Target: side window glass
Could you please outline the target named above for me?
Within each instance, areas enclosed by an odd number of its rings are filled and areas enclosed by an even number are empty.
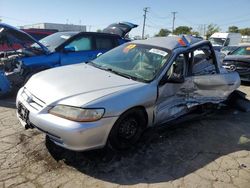
[[[224,44],[224,46],[228,46],[230,42],[230,38],[227,38]]]
[[[78,38],[74,40],[67,45],[67,47],[72,48],[74,48],[75,51],[82,51],[91,50],[91,37],[81,37],[79,38]]]
[[[232,54],[235,55],[250,55],[250,47],[246,46],[248,47],[240,47],[234,51],[233,52]]]
[[[98,37],[96,39],[96,46],[97,50],[108,50],[113,48],[114,47],[113,43],[112,38]]]
[[[178,55],[167,72],[167,77],[171,77],[173,75],[178,77],[179,75],[179,77],[184,76],[184,71],[185,59],[183,54],[179,54],[181,55]]]
[[[193,58],[191,64],[191,71],[190,71],[193,76],[202,75],[215,74],[216,72],[215,63],[212,57],[212,53],[209,47],[207,46],[196,49],[192,52],[193,54]]]

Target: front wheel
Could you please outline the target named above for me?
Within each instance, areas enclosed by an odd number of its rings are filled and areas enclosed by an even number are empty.
[[[141,110],[135,109],[126,112],[122,115],[120,117],[116,122],[113,127],[110,133],[109,140],[111,146],[119,150],[129,149],[130,148],[136,144],[140,137],[143,131],[146,126],[146,120],[144,114]]]

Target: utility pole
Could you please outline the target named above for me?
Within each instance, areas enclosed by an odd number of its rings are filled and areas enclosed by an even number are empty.
[[[203,25],[204,35],[202,36],[206,37],[206,24]]]
[[[142,39],[144,39],[145,23],[146,21],[146,15],[148,11],[149,7],[146,7],[143,9],[144,13],[143,18],[144,16],[143,26],[142,35]]]
[[[173,14],[172,30],[172,34],[174,32],[175,20],[176,17],[174,16],[178,13],[175,11],[171,13]]]

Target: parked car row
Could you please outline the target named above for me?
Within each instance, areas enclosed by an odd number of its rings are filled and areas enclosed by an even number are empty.
[[[103,53],[117,46],[129,41],[130,39],[124,38],[129,31],[138,26],[134,24],[126,22],[122,22],[117,24],[112,24],[101,33],[95,32],[58,32],[44,38],[39,41],[37,41],[32,37],[26,33],[20,30],[6,24],[0,24],[0,43],[5,43],[11,47],[14,44],[19,44],[22,48],[18,50],[14,49],[12,51],[0,52],[0,96],[6,95],[22,86],[33,74],[50,68],[83,62],[87,62],[97,57],[98,54]],[[111,32],[109,33],[103,33],[105,32]]]
[[[237,72],[229,72],[223,68],[219,59],[210,42],[193,37],[168,36],[170,37],[159,37],[133,41],[121,45],[103,54],[89,62],[55,68],[40,72],[32,76],[24,86],[19,90],[16,101],[17,109],[17,115],[22,125],[26,128],[35,128],[46,134],[51,141],[62,147],[79,151],[104,147],[108,142],[113,148],[126,149],[136,144],[145,129],[165,125],[178,119],[186,117],[191,113],[200,113],[201,109],[206,109],[212,106],[216,106],[227,99],[240,85],[240,79]],[[69,52],[72,46],[66,46]]]

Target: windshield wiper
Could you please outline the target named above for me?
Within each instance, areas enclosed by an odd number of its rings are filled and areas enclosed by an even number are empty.
[[[104,67],[93,62],[94,61],[89,61],[85,63],[88,64],[100,69],[104,70],[108,69]]]
[[[111,68],[105,66],[99,65],[93,62],[94,61],[88,61],[90,62],[86,62],[86,63],[91,65],[102,70],[108,71],[123,77],[133,80],[138,81],[145,82],[145,81],[144,79],[129,75],[118,71],[114,70]]]
[[[127,74],[116,71],[110,68],[106,68],[105,70],[113,73],[123,77],[137,81],[138,79],[138,78]]]
[[[116,71],[111,68],[110,68],[103,66],[97,64],[91,61],[86,63],[89,64],[93,66],[102,70],[108,71],[123,77],[134,80],[138,80],[138,78],[127,74]]]
[[[110,68],[105,69],[108,71],[116,74],[127,78],[129,79],[133,79],[134,78],[129,75],[116,71]]]

